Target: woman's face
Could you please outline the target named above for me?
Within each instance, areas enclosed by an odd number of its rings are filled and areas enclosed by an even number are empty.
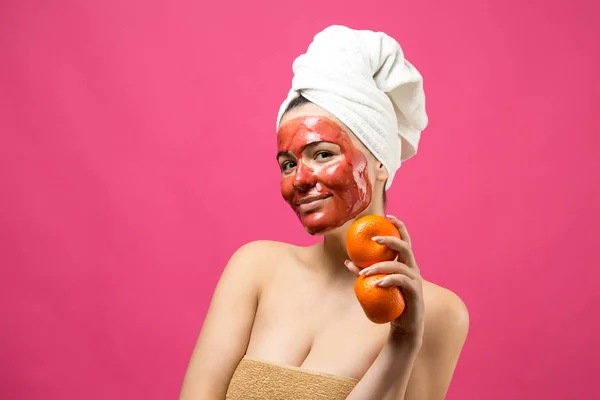
[[[281,191],[284,198],[296,213],[307,231],[312,234],[323,233],[330,229],[336,228],[355,217],[367,208],[371,202],[373,191],[369,176],[368,152],[361,151],[360,144],[347,129],[328,112],[313,104],[306,104],[287,113],[282,120],[278,134],[278,162],[282,172]]]

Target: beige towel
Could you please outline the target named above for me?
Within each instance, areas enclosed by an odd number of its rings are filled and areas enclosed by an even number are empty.
[[[255,399],[266,400],[340,400],[345,399],[359,381],[352,378],[314,372],[295,367],[281,365],[260,360],[244,357],[239,364],[231,380],[225,400],[251,400]]]

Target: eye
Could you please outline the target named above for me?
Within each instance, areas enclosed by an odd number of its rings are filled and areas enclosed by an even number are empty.
[[[288,171],[296,166],[296,163],[293,161],[286,161],[281,164],[281,168],[282,172],[288,172]]]
[[[330,152],[326,151],[320,151],[315,155],[315,159],[319,160],[324,160],[333,156],[334,155]]]

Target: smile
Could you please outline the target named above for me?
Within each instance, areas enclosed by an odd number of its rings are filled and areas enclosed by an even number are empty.
[[[326,194],[324,195],[308,196],[301,199],[297,202],[297,206],[299,206],[312,203],[318,201],[331,197],[331,194]]]

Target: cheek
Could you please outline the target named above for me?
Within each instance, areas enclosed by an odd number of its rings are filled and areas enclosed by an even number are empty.
[[[367,159],[364,154],[357,150],[355,150],[352,155],[352,165],[353,163],[352,171],[355,181],[359,187],[366,185],[370,185],[371,180],[375,175],[375,170],[376,164]]]
[[[342,189],[347,187],[353,185],[354,181],[354,172],[352,167],[348,162],[343,161],[336,164],[327,167],[318,172],[318,176],[323,183],[328,186],[335,189],[336,188]]]
[[[294,193],[293,181],[293,177],[286,177],[281,179],[281,191],[282,195],[287,201],[291,201]]]
[[[372,182],[374,181],[376,176],[377,176],[377,167],[379,162],[375,159],[365,159],[366,166],[362,175],[367,179]]]

